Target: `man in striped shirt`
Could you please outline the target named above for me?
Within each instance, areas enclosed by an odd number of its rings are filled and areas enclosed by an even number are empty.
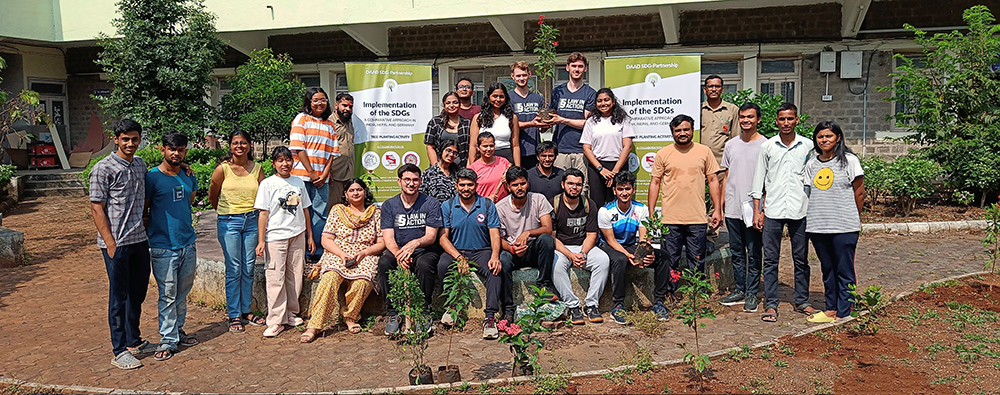
[[[316,262],[323,253],[321,238],[328,214],[329,191],[327,184],[330,178],[334,158],[340,156],[334,122],[329,119],[332,113],[326,93],[322,88],[315,87],[307,89],[302,110],[292,122],[289,147],[295,156],[291,175],[300,177],[304,182],[312,204],[309,210],[314,241],[317,247],[313,254],[307,257],[312,262]]]

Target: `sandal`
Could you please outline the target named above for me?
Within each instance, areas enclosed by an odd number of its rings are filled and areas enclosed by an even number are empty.
[[[233,333],[242,333],[246,330],[241,320],[239,317],[229,318],[229,331]]]
[[[252,313],[246,313],[241,317],[246,320],[248,324],[255,326],[265,326],[266,321],[263,317],[257,316]]]
[[[174,355],[174,351],[168,348],[166,349],[157,349],[153,356],[155,360],[160,361],[165,361],[170,359]]]
[[[139,345],[132,347],[127,347],[127,351],[133,355],[138,355],[154,350],[154,346],[144,339]]]
[[[308,329],[301,335],[300,339],[300,343],[310,343],[316,339],[317,335],[317,331],[313,329]]]
[[[196,345],[200,343],[195,334],[188,334],[182,330],[179,330],[179,335],[180,339],[178,345],[186,347],[190,347]]]
[[[818,312],[819,311],[814,308],[808,303],[804,303],[795,307],[795,311],[806,315],[810,315],[810,316]]]
[[[765,322],[770,322],[772,323],[777,321],[778,316],[778,312],[776,307],[770,306],[772,307],[767,307],[761,317],[761,320]]]
[[[363,330],[360,324],[356,322],[350,321],[346,321],[346,324],[349,332],[355,334],[359,333]]]

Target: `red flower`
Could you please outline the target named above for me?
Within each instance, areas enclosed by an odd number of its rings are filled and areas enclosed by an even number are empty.
[[[505,319],[501,320],[500,320],[497,325],[498,329],[502,330],[506,330],[507,328],[507,320]]]
[[[538,19],[538,24],[539,26],[543,24],[544,22],[544,15],[540,15]]]
[[[554,46],[558,46],[559,44],[559,42],[557,41],[553,41],[552,44]]]
[[[675,270],[671,270],[670,272],[671,280],[672,282],[676,282],[680,280],[681,276],[680,272]]]
[[[715,276],[718,280],[721,276],[719,272],[715,272]]]

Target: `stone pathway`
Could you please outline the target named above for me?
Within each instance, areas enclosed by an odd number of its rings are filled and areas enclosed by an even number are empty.
[[[86,198],[57,198],[26,201],[4,216],[4,225],[25,232],[26,246],[31,255],[31,265],[0,270],[0,376],[42,383],[156,391],[213,392],[313,392],[406,385],[407,366],[384,337],[370,332],[352,336],[337,327],[312,344],[298,344],[298,331],[292,329],[274,340],[260,337],[261,328],[249,327],[247,334],[228,334],[223,313],[204,306],[190,306],[186,330],[197,335],[203,344],[183,350],[168,361],[158,363],[148,355],[142,359],[146,367],[127,372],[112,368],[106,314],[107,280]],[[874,233],[864,235],[858,247],[857,268],[860,285],[881,284],[890,296],[916,287],[921,283],[983,269],[979,232],[952,231],[909,235]],[[667,333],[653,340],[635,329],[610,323],[562,329],[552,334],[541,359],[546,370],[584,371],[622,365],[622,353],[633,353],[637,345],[651,348],[657,361],[680,358],[683,353],[676,344],[693,344],[692,332],[675,319],[666,325]],[[794,313],[788,303],[782,303],[778,324],[761,323],[758,314],[744,314],[739,307],[726,308],[700,332],[703,353],[777,338],[808,328],[804,315]],[[454,335],[451,359],[461,367],[463,378],[470,381],[509,376],[509,353],[504,345],[481,340],[474,322],[468,331]],[[146,339],[156,343],[156,287],[151,283],[144,308],[141,328]],[[444,364],[449,338],[441,334],[432,339],[425,359],[433,368]],[[812,253],[811,300],[815,306],[822,306],[822,285],[818,261]],[[791,301],[791,266],[783,257],[780,277],[782,302]]]

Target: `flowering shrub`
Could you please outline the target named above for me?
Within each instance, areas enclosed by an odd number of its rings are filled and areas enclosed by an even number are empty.
[[[533,52],[538,54],[538,60],[534,65],[537,74],[542,80],[554,78],[555,73],[556,53],[556,49],[559,44],[557,40],[559,35],[559,30],[551,25],[544,22],[545,15],[539,15],[538,22],[539,27],[533,40],[535,46]]]
[[[888,175],[887,171],[888,163],[881,157],[872,155],[861,159],[861,163],[864,173],[864,181],[865,193],[870,202],[870,207],[875,205],[888,189],[887,180]]]
[[[544,342],[533,334],[540,332],[548,332],[552,330],[542,326],[541,322],[547,313],[541,310],[541,307],[554,302],[554,295],[548,294],[544,288],[533,286],[534,298],[527,304],[528,312],[517,319],[513,322],[509,322],[505,319],[498,322],[497,327],[500,332],[499,342],[509,344],[510,350],[513,355],[513,368],[529,366],[536,370],[538,366],[537,360],[539,351],[544,347]]]

